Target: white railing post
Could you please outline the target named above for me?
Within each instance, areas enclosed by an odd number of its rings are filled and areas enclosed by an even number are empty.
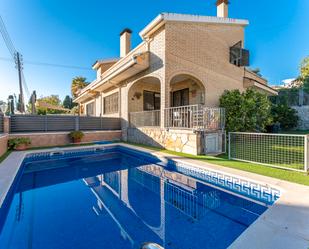
[[[231,145],[230,147],[231,139],[231,132],[229,132],[228,135],[228,158],[231,159]]]
[[[306,134],[304,137],[304,171],[307,172],[308,172],[308,137]]]

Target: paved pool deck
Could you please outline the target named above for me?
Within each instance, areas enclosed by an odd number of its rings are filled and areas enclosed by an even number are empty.
[[[237,239],[229,248],[234,249],[309,249],[309,187],[297,184],[235,169],[228,168],[204,162],[164,153],[127,144],[119,143],[120,144],[101,145],[59,148],[55,148],[49,149],[18,152],[12,152],[0,165],[0,208],[3,203],[4,199],[10,188],[25,156],[32,153],[73,150],[76,149],[102,147],[118,145],[146,152],[163,159],[171,159],[175,161],[184,163],[193,166],[206,169],[222,172],[226,174],[237,176],[250,181],[266,184],[280,190],[282,197],[262,215],[242,234]]]

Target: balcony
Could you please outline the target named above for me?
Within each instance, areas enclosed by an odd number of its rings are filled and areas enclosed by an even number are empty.
[[[173,107],[165,108],[164,113],[164,127],[170,129],[183,129],[196,130],[211,131],[224,130],[225,124],[225,109],[221,108],[212,108],[206,107],[202,105],[190,105],[186,106]],[[130,115],[130,127],[160,127],[161,122],[160,118],[161,114],[160,110],[153,110],[155,111],[131,112]]]

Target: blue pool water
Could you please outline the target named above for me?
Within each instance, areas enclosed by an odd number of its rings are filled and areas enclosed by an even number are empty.
[[[120,249],[139,248],[145,242],[155,242],[167,249],[177,249],[226,248],[267,209],[266,205],[261,205],[203,181],[180,173],[168,165],[164,167],[158,165],[153,160],[151,163],[140,156],[115,149],[108,151],[97,153],[69,156],[58,155],[53,158],[39,157],[29,160],[23,164],[23,171],[19,180],[15,185],[8,208],[2,208],[0,215],[0,249],[100,249],[104,248]]]

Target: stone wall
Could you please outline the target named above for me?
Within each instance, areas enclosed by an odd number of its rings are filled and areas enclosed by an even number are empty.
[[[55,146],[59,146],[68,144],[72,143],[68,136],[69,132],[56,132],[54,133],[32,133],[14,134],[10,134],[10,138],[21,137],[27,137],[31,139],[31,147],[40,147]],[[84,142],[103,141],[120,140],[121,138],[121,131],[92,131],[90,132],[84,132],[85,135],[81,142]]]
[[[0,135],[0,157],[5,154],[6,150],[7,152],[7,147],[8,135],[6,134],[4,135]]]
[[[203,150],[201,140],[201,135],[192,131],[188,130],[176,130],[172,129],[168,130],[157,127],[143,127],[141,128],[129,128],[127,131],[127,138],[129,142],[143,144],[156,147],[165,148],[169,150],[191,154],[196,155],[201,154]]]
[[[299,122],[297,128],[295,129],[302,130],[309,130],[309,106],[293,106],[292,108],[296,110],[298,113],[299,118]]]

